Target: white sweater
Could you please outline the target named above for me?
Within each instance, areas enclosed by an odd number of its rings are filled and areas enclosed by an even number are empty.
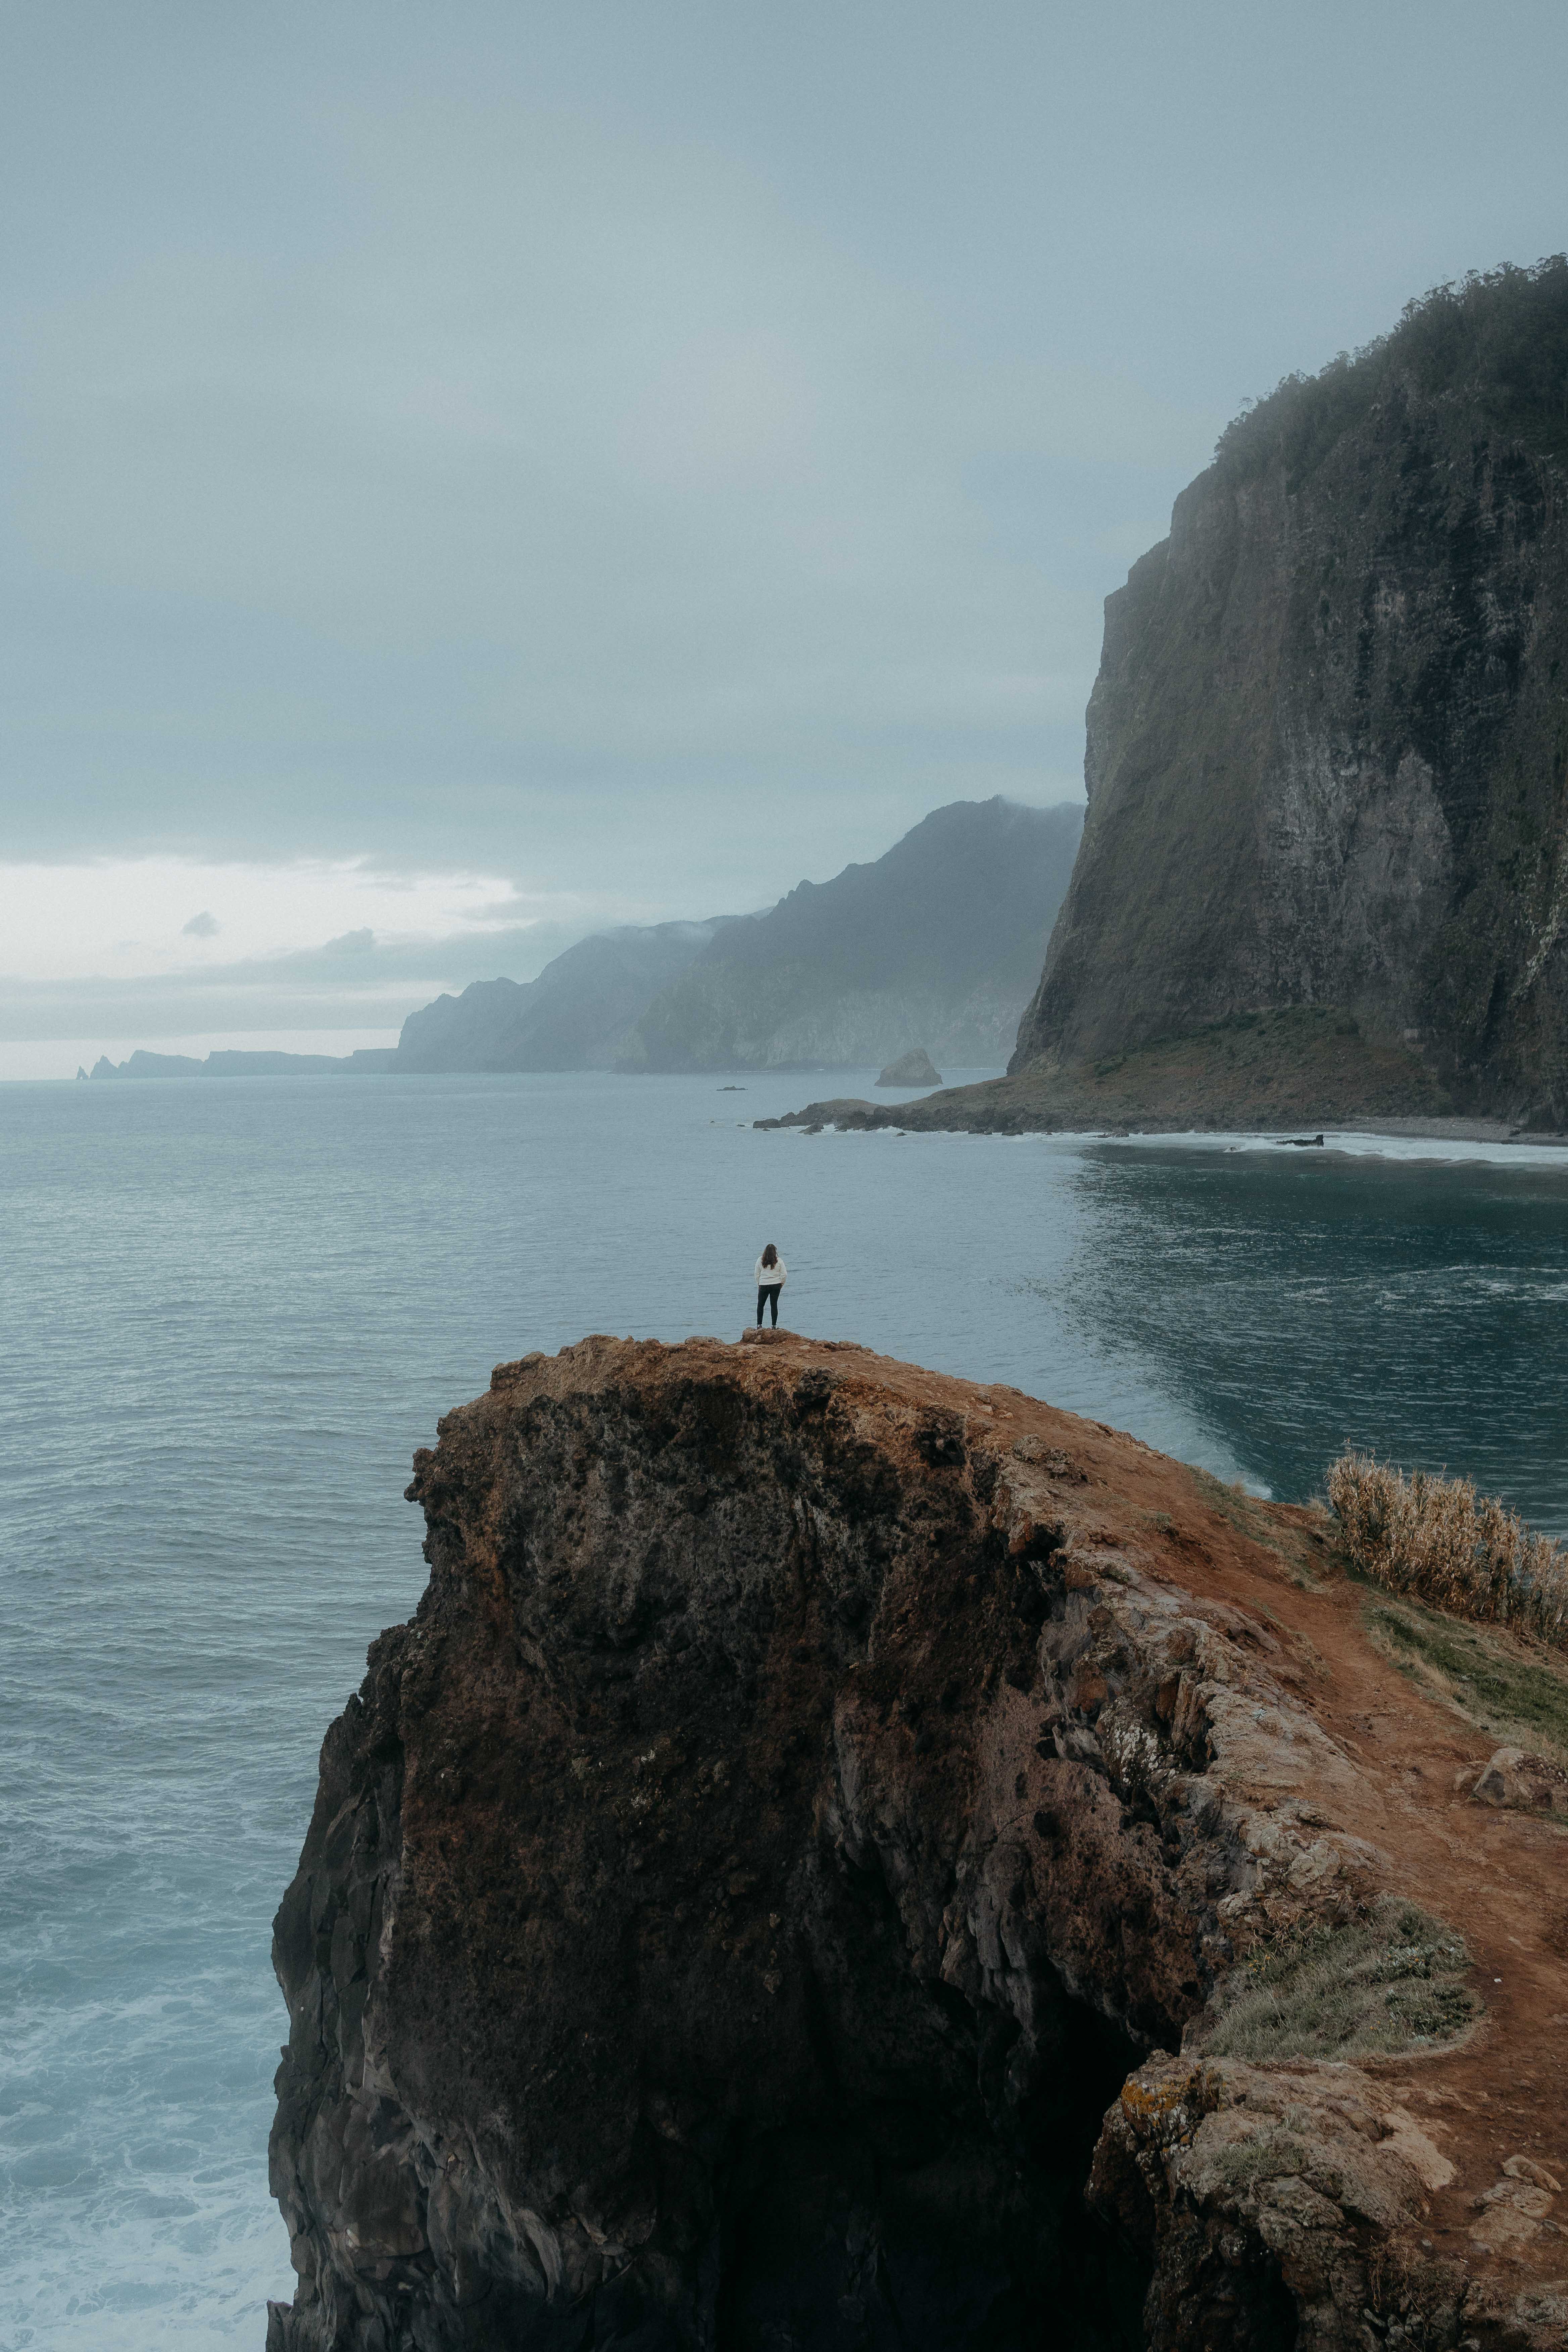
[[[755,1279],[757,1286],[783,1286],[787,1278],[787,1271],[781,1258],[773,1267],[765,1267],[760,1255],[756,1265]]]

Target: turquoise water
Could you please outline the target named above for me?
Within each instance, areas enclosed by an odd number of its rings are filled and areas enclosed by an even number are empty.
[[[666,1337],[741,1330],[761,1242],[776,1239],[790,1267],[784,1321],[976,1377],[1009,1381],[1271,1493],[1307,1495],[1342,1443],[1469,1472],[1555,1531],[1568,1531],[1568,1167],[1544,1150],[1457,1163],[1178,1144],[752,1132],[740,1122],[790,1108],[812,1081],[574,1077],[0,1087],[0,1305],[5,1338],[0,1559],[0,2342],[8,2347],[260,2346],[263,2297],[290,2293],[287,2242],[265,2191],[271,2076],[285,2021],[268,1963],[269,1923],[307,1823],[321,1734],[359,1677],[369,1637],[412,1608],[423,1581],[418,1516],[401,1501],[410,1453],[500,1359],[597,1329]]]

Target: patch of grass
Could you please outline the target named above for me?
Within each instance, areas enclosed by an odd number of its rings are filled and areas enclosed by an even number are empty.
[[[1203,1500],[1249,1542],[1271,1552],[1283,1562],[1295,1584],[1304,1589],[1318,1589],[1323,1580],[1321,1572],[1322,1563],[1310,1537],[1293,1521],[1278,1517],[1266,1503],[1247,1494],[1239,1485],[1227,1485],[1202,1468],[1194,1467],[1189,1471]]]
[[[1267,2128],[1249,2138],[1221,2149],[1214,2160],[1215,2168],[1223,2182],[1233,2189],[1244,2189],[1264,2179],[1275,2179],[1305,2173],[1312,2158],[1305,2142],[1276,2128]]]
[[[1327,1476],[1328,1497],[1340,1522],[1344,1548],[1356,1567],[1394,1593],[1413,1595],[1453,1616],[1513,1627],[1568,1650],[1568,1553],[1553,1540],[1531,1530],[1499,1500],[1478,1496],[1472,1481],[1403,1472],[1350,1451],[1331,1465]]]
[[[1291,2058],[1346,2059],[1446,2042],[1463,2032],[1479,2011],[1479,2000],[1464,1981],[1471,1964],[1462,1939],[1413,1904],[1387,1895],[1358,1924],[1303,1931],[1258,1947],[1234,1970],[1219,1991],[1216,2017],[1201,2044],[1205,2055],[1258,2062]]]
[[[1498,1628],[1467,1625],[1408,1599],[1378,1598],[1363,1603],[1363,1621],[1374,1646],[1428,1696],[1437,1698],[1500,1742],[1549,1753],[1568,1766],[1568,1670],[1544,1647]]]

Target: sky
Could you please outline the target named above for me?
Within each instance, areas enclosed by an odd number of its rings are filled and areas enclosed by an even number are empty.
[[[882,851],[930,809],[961,798],[1077,799],[1103,607],[1242,402],[1373,337],[1430,285],[1568,245],[1568,11],[1561,4],[1047,5],[584,1],[532,5],[33,0],[0,12],[0,1076],[65,1076],[101,1051],[387,1043],[414,1007],[478,977],[528,977],[571,940],[612,922],[742,911]]]

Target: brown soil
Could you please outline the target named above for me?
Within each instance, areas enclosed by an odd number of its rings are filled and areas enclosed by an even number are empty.
[[[1362,1768],[1358,1798],[1348,1805],[1337,1786],[1331,1806],[1337,1824],[1390,1856],[1399,1888],[1466,1937],[1487,2016],[1459,2048],[1361,2063],[1446,2126],[1441,2144],[1457,2179],[1433,2196],[1430,2234],[1437,2249],[1463,2259],[1479,2197],[1515,2154],[1531,2158],[1568,2187],[1568,1834],[1553,1822],[1489,1810],[1455,1787],[1488,1759],[1498,1743],[1420,1692],[1371,1644],[1363,1620],[1369,1591],[1333,1548],[1333,1522],[1311,1507],[1263,1504],[1192,1472],[1129,1437],[997,1387],[977,1391],[992,1402],[998,1441],[1030,1431],[1068,1450],[1089,1475],[1107,1532],[1145,1554],[1160,1517],[1169,1517],[1167,1579],[1195,1598],[1239,1603],[1264,1616],[1279,1640],[1296,1645],[1302,1665],[1290,1685],[1336,1746]],[[1557,2234],[1516,2248],[1511,2259],[1540,2279],[1560,2281],[1568,2270],[1568,2243]],[[920,1386],[923,1376],[879,1359],[876,1372]],[[957,1382],[924,1375],[931,1402],[949,1401]]]
[[[856,1367],[915,1401],[952,1406],[955,1391],[986,1402],[997,1449],[1029,1433],[1068,1452],[1088,1478],[1103,1538],[1135,1557],[1163,1544],[1167,1562],[1151,1572],[1199,1601],[1212,1599],[1254,1611],[1300,1662],[1285,1679],[1332,1742],[1362,1769],[1349,1806],[1339,1783],[1324,1803],[1337,1825],[1389,1856],[1396,1886],[1466,1937],[1487,2014],[1459,2048],[1360,2063],[1443,2122],[1442,2151],[1457,2169],[1453,2184],[1434,2194],[1430,2234],[1438,2252],[1464,2257],[1479,2200],[1514,2155],[1531,2157],[1568,2187],[1568,1832],[1555,1823],[1481,1807],[1466,1791],[1499,1742],[1418,1689],[1372,1643],[1363,1620],[1370,1590],[1334,1547],[1332,1518],[1313,1507],[1266,1504],[1182,1465],[1104,1424],[1086,1423],[1004,1386],[976,1387],[869,1356]],[[1513,2250],[1512,2260],[1541,2278],[1561,2281],[1568,2267],[1565,2238],[1552,2234]],[[809,1342],[795,1340],[790,1355],[818,1360]]]

